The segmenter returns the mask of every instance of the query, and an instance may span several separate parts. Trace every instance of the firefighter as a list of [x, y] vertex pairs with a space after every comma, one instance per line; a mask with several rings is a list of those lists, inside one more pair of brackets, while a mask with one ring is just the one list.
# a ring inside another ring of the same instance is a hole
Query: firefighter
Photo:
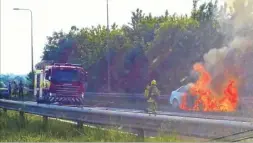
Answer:
[[24, 96], [23, 95], [23, 87], [24, 89], [23, 85], [22, 80], [20, 80], [19, 85], [19, 99], [20, 97], [23, 101]]
[[146, 96], [148, 100], [147, 99], [148, 105], [148, 112], [150, 112], [151, 110], [151, 112], [156, 114], [157, 106], [157, 98], [160, 94], [160, 92], [158, 88], [157, 87], [156, 80], [152, 80], [151, 83], [151, 85], [147, 85], [146, 89], [145, 90], [145, 96]]

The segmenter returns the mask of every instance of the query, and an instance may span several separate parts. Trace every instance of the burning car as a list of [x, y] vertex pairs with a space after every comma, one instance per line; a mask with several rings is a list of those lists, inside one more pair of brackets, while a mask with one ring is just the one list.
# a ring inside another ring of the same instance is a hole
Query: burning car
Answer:
[[198, 80], [194, 83], [183, 86], [176, 90], [171, 92], [170, 102], [172, 105], [172, 107], [177, 109], [179, 108], [183, 110], [190, 111], [216, 112], [233, 112], [237, 111], [240, 107], [239, 98], [239, 90], [240, 80], [235, 76], [226, 72], [224, 73], [223, 78], [219, 77], [220, 78], [213, 78], [209, 72], [205, 68], [202, 64], [196, 63], [193, 67], [194, 70], [199, 73]]
[[190, 93], [190, 86], [192, 85], [190, 82], [189, 84], [182, 86], [179, 88], [171, 92], [171, 96], [170, 97], [169, 102], [175, 110], [176, 109], [183, 109], [181, 108], [183, 104], [186, 104], [184, 103], [185, 97], [187, 102], [186, 102], [188, 107], [193, 107], [194, 103], [196, 100], [196, 96], [192, 96]]

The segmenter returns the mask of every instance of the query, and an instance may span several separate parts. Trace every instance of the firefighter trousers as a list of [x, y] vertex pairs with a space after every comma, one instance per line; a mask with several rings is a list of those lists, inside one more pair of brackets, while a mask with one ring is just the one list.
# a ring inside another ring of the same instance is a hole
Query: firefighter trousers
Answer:
[[153, 101], [148, 101], [148, 110], [153, 113], [156, 113], [157, 109], [157, 103], [154, 99]]

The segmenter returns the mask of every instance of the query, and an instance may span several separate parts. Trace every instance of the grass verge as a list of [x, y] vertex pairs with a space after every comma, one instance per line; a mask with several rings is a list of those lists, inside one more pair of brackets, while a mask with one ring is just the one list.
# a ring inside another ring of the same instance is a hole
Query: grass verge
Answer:
[[[67, 141], [76, 142], [98, 142], [96, 141], [103, 142], [131, 142], [140, 141], [136, 136], [129, 134], [125, 133], [121, 133], [115, 130], [109, 129], [111, 130], [102, 130], [99, 128], [92, 128], [85, 126], [81, 129], [76, 129], [76, 125], [55, 120], [48, 120], [48, 127], [46, 131], [45, 129], [41, 117], [29, 114], [25, 114], [25, 127], [22, 128], [21, 125], [18, 112], [12, 111], [8, 111], [7, 114], [1, 111], [0, 114], [0, 142], [63, 142]], [[179, 141], [176, 136], [162, 136], [154, 138], [145, 138], [145, 141], [152, 142], [175, 142]]]

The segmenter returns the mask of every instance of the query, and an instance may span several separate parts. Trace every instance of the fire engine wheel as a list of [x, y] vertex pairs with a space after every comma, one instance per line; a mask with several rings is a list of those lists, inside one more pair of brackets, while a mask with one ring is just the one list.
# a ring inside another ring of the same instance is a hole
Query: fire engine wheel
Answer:
[[49, 99], [47, 97], [43, 97], [42, 99], [38, 97], [36, 97], [36, 101], [37, 103], [41, 103], [42, 105], [42, 103], [49, 104]]
[[51, 103], [49, 99], [50, 98], [44, 98], [44, 103], [46, 104], [50, 104]]
[[50, 103], [49, 99], [45, 98], [41, 99], [37, 98], [36, 101], [37, 103], [41, 103], [50, 104]]
[[179, 109], [179, 103], [177, 99], [173, 99], [172, 105], [173, 109]]

